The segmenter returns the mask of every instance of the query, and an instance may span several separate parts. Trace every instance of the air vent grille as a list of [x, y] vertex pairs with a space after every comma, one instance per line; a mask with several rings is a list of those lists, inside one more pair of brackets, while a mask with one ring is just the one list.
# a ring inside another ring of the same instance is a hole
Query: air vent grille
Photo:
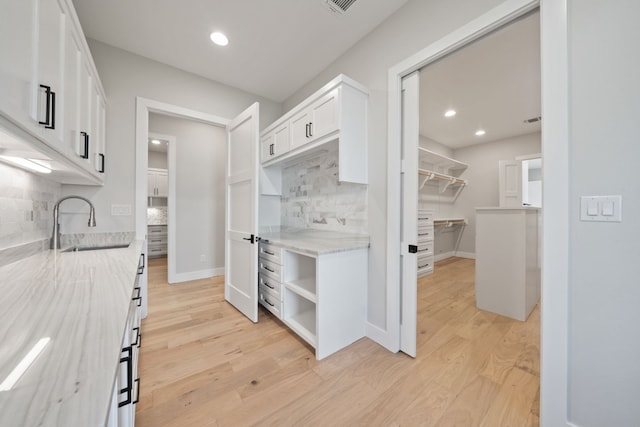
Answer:
[[535, 123], [541, 121], [541, 116], [536, 116], [538, 117], [535, 117], [527, 119], [524, 120], [524, 123], [530, 124]]
[[343, 14], [351, 7], [356, 0], [325, 0], [326, 3], [331, 10], [336, 13]]

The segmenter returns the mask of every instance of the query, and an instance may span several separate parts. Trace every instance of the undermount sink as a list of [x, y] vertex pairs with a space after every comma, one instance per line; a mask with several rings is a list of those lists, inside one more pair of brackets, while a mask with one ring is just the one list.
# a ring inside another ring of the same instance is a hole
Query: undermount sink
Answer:
[[62, 252], [75, 252], [86, 251], [103, 250], [110, 249], [127, 248], [130, 244], [114, 244], [116, 245], [98, 246], [75, 246], [62, 250]]

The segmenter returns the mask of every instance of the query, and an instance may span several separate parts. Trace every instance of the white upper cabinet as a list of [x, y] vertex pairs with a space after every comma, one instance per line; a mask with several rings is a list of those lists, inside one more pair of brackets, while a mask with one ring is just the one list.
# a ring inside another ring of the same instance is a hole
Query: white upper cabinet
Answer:
[[261, 161], [264, 162], [280, 155], [288, 151], [290, 147], [291, 140], [290, 123], [287, 121], [261, 137]]
[[[104, 180], [103, 170], [105, 146], [104, 132], [105, 118], [105, 96], [72, 4], [70, 0], [0, 0], [0, 56], [0, 114], [6, 128], [24, 142], [23, 154], [29, 151], [39, 152], [50, 164], [58, 166], [49, 177], [62, 183], [85, 184], [101, 184]], [[8, 129], [12, 126], [17, 126], [17, 130]]]
[[36, 94], [36, 85], [34, 79], [34, 73], [35, 59], [33, 55], [26, 54], [34, 51], [36, 45], [37, 25], [36, 20], [37, 0], [0, 0], [0, 59], [0, 113], [5, 116], [11, 117], [13, 121], [24, 127], [30, 127], [35, 129], [36, 110], [35, 106]]
[[[338, 175], [339, 181], [368, 184], [367, 126], [368, 94], [366, 88], [344, 75], [341, 74], [262, 132], [262, 165], [266, 168], [284, 166], [302, 157], [313, 153], [319, 148], [329, 143], [337, 143], [339, 156]], [[289, 136], [289, 145], [284, 144], [280, 148], [273, 140], [276, 131], [287, 128]]]

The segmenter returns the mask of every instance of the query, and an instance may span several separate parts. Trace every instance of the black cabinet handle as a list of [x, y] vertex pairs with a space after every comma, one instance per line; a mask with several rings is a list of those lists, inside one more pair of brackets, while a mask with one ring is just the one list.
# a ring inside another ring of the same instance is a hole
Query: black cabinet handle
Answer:
[[136, 396], [134, 400], [133, 399], [132, 404], [136, 405], [139, 401], [140, 391], [140, 378], [137, 378], [134, 382], [136, 385], [137, 383], [136, 392]]
[[267, 250], [263, 250], [263, 252], [269, 255], [273, 255], [272, 256], [276, 254], [272, 252], [270, 252]]
[[270, 155], [274, 155], [274, 144], [270, 144], [269, 153]]
[[144, 271], [145, 265], [145, 255], [143, 252], [140, 257], [140, 260], [137, 273], [138, 275], [142, 275]]
[[97, 172], [101, 173], [104, 173], [105, 171], [105, 156], [103, 153], [99, 153], [99, 156], [101, 160], [101, 166], [99, 171]]
[[132, 344], [132, 346], [136, 346], [136, 347], [140, 348], [141, 342], [141, 336], [140, 329], [139, 327], [135, 327], [134, 329], [133, 327], [133, 331], [136, 331], [136, 339], [135, 343]]
[[269, 268], [270, 267], [264, 266], [263, 267], [264, 269], [268, 271], [273, 273], [275, 272], [274, 270]]
[[128, 346], [121, 351], [128, 353], [125, 357], [121, 357], [120, 363], [127, 363], [127, 386], [121, 389], [120, 390], [120, 394], [126, 393], [127, 397], [124, 401], [118, 403], [118, 407], [122, 407], [127, 405], [132, 402], [132, 382], [133, 378], [132, 357], [132, 353], [133, 351], [132, 346]]
[[275, 287], [271, 285], [267, 282], [265, 282], [267, 281], [263, 282], [265, 286], [266, 286], [271, 289], [275, 289]]
[[39, 124], [43, 124], [45, 128], [50, 129], [55, 129], [55, 92], [52, 91], [50, 86], [40, 85], [41, 88], [45, 89], [46, 98], [46, 102], [45, 121], [39, 121]]
[[419, 269], [427, 267], [431, 264], [428, 263], [427, 264], [420, 266], [419, 264], [417, 268]]
[[312, 137], [313, 135], [312, 129], [312, 125], [313, 125], [311, 121], [308, 126], [309, 126], [309, 137]]
[[84, 142], [84, 151], [82, 155], [81, 156], [82, 158], [87, 159], [89, 158], [89, 134], [83, 131], [79, 133], [83, 136]]
[[137, 306], [140, 307], [141, 305], [141, 288], [139, 287], [135, 287], [134, 290], [137, 291], [137, 295], [136, 296], [132, 298], [132, 300], [137, 302]]
[[309, 126], [308, 122], [305, 126], [305, 137], [308, 138], [309, 136]]
[[275, 305], [270, 302], [266, 297], [264, 300], [268, 305], [272, 306], [270, 307], [275, 307]]

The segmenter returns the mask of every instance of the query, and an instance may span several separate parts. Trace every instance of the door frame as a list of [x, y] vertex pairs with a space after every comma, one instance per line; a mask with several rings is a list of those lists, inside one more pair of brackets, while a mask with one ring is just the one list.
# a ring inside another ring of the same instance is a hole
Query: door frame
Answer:
[[387, 161], [387, 313], [387, 330], [379, 342], [392, 351], [400, 350], [401, 286], [400, 244], [401, 240], [400, 192], [402, 119], [401, 112], [401, 90], [402, 78], [523, 15], [540, 7], [541, 33], [542, 132], [543, 174], [543, 214], [541, 297], [541, 371], [540, 419], [541, 425], [568, 425], [568, 373], [567, 358], [568, 334], [569, 246], [569, 120], [568, 87], [568, 33], [567, 0], [508, 0], [389, 69], [388, 76], [388, 138]]
[[[136, 97], [135, 138], [135, 227], [136, 239], [145, 241], [142, 253], [147, 254], [147, 219], [146, 215], [147, 199], [148, 140], [149, 134], [149, 113], [155, 113], [196, 121], [214, 126], [226, 128], [230, 120], [225, 118], [178, 106], [142, 97]], [[147, 302], [147, 288], [148, 282], [146, 272], [140, 279], [141, 292], [143, 296], [142, 301]], [[174, 186], [172, 191], [170, 173], [170, 196], [175, 194], [175, 164], [174, 169]], [[146, 303], [142, 306], [142, 318], [146, 317], [147, 311]], [[174, 240], [169, 235], [169, 243]], [[171, 256], [171, 246], [169, 246], [169, 256]]]

